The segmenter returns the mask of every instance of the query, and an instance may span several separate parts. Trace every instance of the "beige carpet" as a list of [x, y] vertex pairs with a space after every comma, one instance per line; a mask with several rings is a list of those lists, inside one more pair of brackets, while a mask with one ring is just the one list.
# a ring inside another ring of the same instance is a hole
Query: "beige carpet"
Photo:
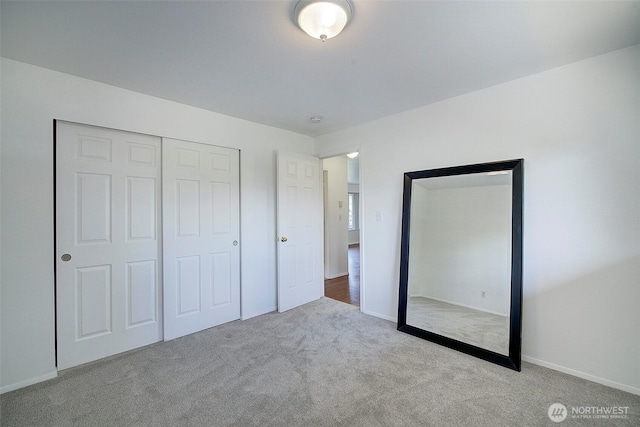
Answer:
[[[323, 298], [283, 314], [272, 313], [242, 322], [238, 321], [165, 343], [161, 343], [63, 372], [56, 379], [2, 395], [0, 402], [0, 425], [5, 426], [406, 426], [542, 426], [548, 425], [585, 426], [640, 426], [640, 397], [526, 363], [520, 373], [457, 352], [397, 331], [394, 323], [362, 314], [353, 306]], [[626, 419], [567, 419], [560, 424], [552, 423], [547, 414], [550, 405], [557, 402], [571, 407], [628, 407]]]

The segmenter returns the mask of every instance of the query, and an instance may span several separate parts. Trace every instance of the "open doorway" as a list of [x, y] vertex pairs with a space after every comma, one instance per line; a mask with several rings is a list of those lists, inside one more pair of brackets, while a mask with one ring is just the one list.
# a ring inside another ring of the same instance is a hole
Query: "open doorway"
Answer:
[[360, 203], [359, 158], [355, 153], [348, 156], [342, 155], [329, 158], [323, 160], [324, 194], [325, 259], [324, 271], [325, 277], [324, 285], [325, 289], [325, 296], [343, 302], [360, 307], [360, 295], [361, 291], [360, 276]]

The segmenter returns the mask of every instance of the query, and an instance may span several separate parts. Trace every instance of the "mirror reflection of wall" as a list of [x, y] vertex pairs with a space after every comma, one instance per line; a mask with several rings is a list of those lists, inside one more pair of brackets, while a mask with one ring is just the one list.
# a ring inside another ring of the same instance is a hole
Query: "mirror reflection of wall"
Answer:
[[510, 170], [503, 173], [459, 175], [413, 180], [412, 187], [410, 257], [408, 288], [407, 324], [427, 330], [502, 354], [508, 355], [511, 267], [511, 213], [512, 182]]

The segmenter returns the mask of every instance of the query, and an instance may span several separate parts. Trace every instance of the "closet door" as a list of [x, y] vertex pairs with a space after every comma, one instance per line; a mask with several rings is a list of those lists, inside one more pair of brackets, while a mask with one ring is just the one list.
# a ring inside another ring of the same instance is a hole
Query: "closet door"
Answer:
[[164, 309], [164, 339], [168, 340], [238, 319], [240, 314], [239, 211], [239, 150], [163, 138], [162, 178], [163, 182], [163, 239]]
[[57, 121], [56, 126], [56, 294], [58, 369], [63, 369], [159, 341], [162, 337], [160, 254], [160, 170], [161, 140], [157, 137]]

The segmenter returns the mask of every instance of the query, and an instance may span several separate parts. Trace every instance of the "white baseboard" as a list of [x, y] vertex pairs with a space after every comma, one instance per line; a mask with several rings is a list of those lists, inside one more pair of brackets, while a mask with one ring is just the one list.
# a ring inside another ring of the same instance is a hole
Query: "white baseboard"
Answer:
[[640, 396], [640, 388], [620, 383], [586, 373], [551, 363], [531, 357], [523, 355], [521, 360], [534, 364], [584, 379], [607, 386]]
[[478, 311], [484, 312], [489, 314], [496, 315], [502, 317], [508, 317], [510, 313], [502, 313], [477, 307], [443, 299], [429, 296], [417, 295], [411, 295], [411, 297], [417, 296], [420, 297], [430, 299], [441, 302], [461, 307], [467, 308]]
[[349, 271], [345, 272], [338, 273], [334, 275], [325, 276], [325, 279], [333, 279], [339, 277], [346, 276], [350, 273], [347, 272]]
[[31, 385], [51, 379], [56, 378], [57, 376], [57, 370], [56, 370], [49, 373], [23, 381], [16, 383], [4, 386], [0, 388], [0, 394], [2, 394], [22, 388]]

